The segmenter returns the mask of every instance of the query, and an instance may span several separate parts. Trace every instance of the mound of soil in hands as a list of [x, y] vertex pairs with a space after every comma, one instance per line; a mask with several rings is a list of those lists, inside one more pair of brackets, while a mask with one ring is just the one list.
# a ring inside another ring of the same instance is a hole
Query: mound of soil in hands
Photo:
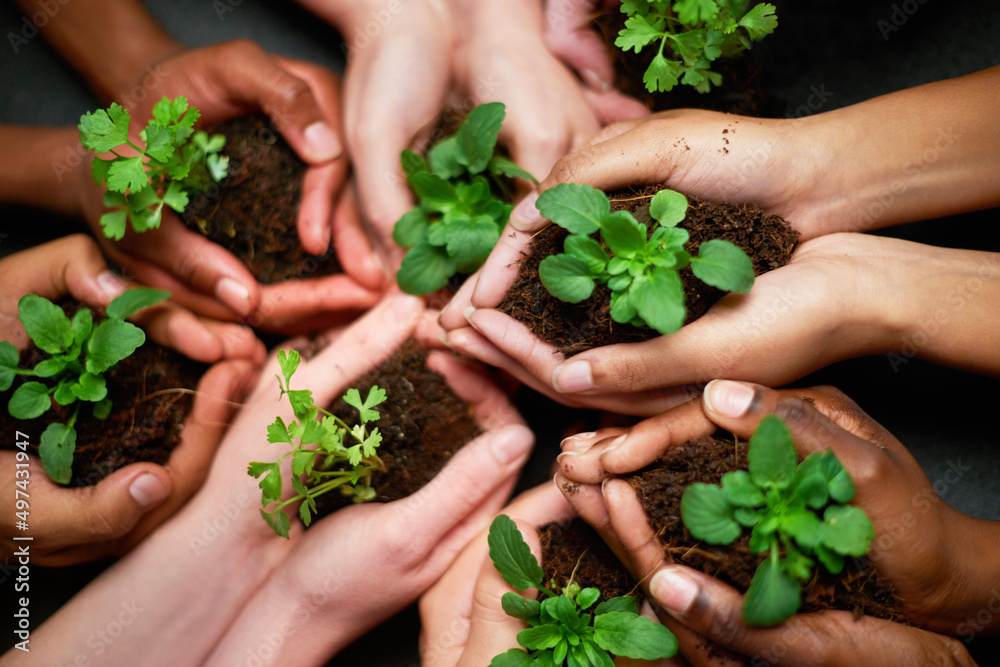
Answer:
[[[747, 468], [747, 443], [735, 440], [725, 440], [705, 437], [670, 449], [657, 463], [626, 477], [636, 491], [646, 512], [650, 526], [656, 531], [664, 548], [676, 561], [716, 577], [745, 593], [759, 564], [767, 555], [752, 553], [749, 548], [749, 530], [732, 544], [719, 546], [705, 543], [692, 537], [684, 526], [680, 515], [680, 503], [685, 488], [693, 483], [719, 484], [725, 472]], [[802, 590], [802, 605], [798, 613], [835, 609], [852, 611], [856, 616], [867, 615], [904, 622], [891, 585], [879, 576], [867, 560], [849, 558], [841, 575], [831, 575], [821, 566], [817, 566], [817, 574]]]
[[[567, 231], [552, 223], [533, 238], [529, 254], [522, 259], [517, 278], [498, 308], [523, 324], [540, 339], [556, 346], [558, 351], [568, 356], [596, 347], [616, 343], [641, 342], [661, 335], [653, 329], [614, 322], [610, 316], [610, 291], [606, 285], [597, 285], [591, 297], [577, 304], [563, 302], [549, 293], [538, 277], [538, 266], [546, 256], [562, 253]], [[779, 216], [767, 215], [755, 206], [709, 203], [689, 198], [688, 215], [678, 226], [688, 230], [691, 238], [684, 248], [693, 255], [703, 242], [714, 239], [728, 240], [745, 251], [753, 263], [755, 276], [787, 264], [798, 243], [799, 234]], [[688, 266], [680, 272], [684, 288], [687, 317], [684, 323], [691, 323], [705, 312], [726, 293], [698, 280]], [[627, 210], [640, 222], [653, 229], [658, 223], [649, 216], [649, 201], [663, 186], [646, 186], [641, 188], [620, 190], [608, 194], [612, 211]], [[600, 242], [599, 232], [592, 236]]]
[[560, 589], [574, 581], [583, 588], [596, 586], [601, 592], [600, 602], [624, 595], [637, 595], [641, 600], [645, 598], [637, 582], [616, 557], [597, 532], [581, 519], [576, 518], [565, 524], [554, 522], [538, 527], [538, 533], [542, 550], [542, 565], [546, 584], [553, 580]]
[[[378, 407], [380, 419], [373, 423], [384, 437], [377, 451], [385, 466], [385, 471], [375, 475], [373, 486], [377, 493], [376, 502], [390, 502], [410, 495], [429, 483], [460, 448], [483, 432], [474, 416], [474, 406], [457, 397], [448, 386], [443, 376], [427, 367], [427, 353], [416, 340], [410, 339], [388, 360], [352, 385], [365, 397], [372, 386], [377, 385], [386, 391], [387, 401]], [[352, 503], [351, 499], [334, 490], [317, 498], [317, 515], [323, 516]], [[339, 399], [328, 409], [349, 424], [357, 423], [357, 411]]]
[[[208, 366], [193, 361], [174, 351], [160, 346], [148, 340], [133, 354], [104, 375], [113, 407], [110, 415], [104, 422], [92, 416], [92, 403], [82, 402], [75, 426], [77, 441], [69, 487], [93, 486], [116, 470], [135, 462], [146, 461], [162, 465], [167, 462], [174, 447], [180, 442], [184, 421], [193, 403], [193, 394], [174, 390], [194, 390]], [[30, 452], [37, 456], [41, 434], [51, 422], [67, 423], [76, 404], [62, 407], [53, 401], [53, 407], [38, 419], [21, 421], [7, 415], [0, 427], [0, 449], [14, 449], [16, 430], [29, 434]], [[20, 354], [20, 368], [32, 367], [50, 355], [32, 346]], [[79, 307], [78, 303], [75, 307], [63, 307], [71, 318]], [[3, 394], [3, 406], [19, 383]]]
[[308, 254], [301, 247], [297, 227], [297, 216], [302, 193], [302, 181], [306, 166], [281, 136], [274, 130], [269, 117], [261, 115], [239, 117], [208, 128], [208, 132], [225, 134], [227, 141], [222, 153], [230, 157], [228, 175], [219, 186], [214, 186], [205, 194], [193, 196], [183, 218], [187, 225], [228, 250], [245, 264], [259, 283], [266, 284], [318, 277], [342, 272], [332, 246], [320, 257]]

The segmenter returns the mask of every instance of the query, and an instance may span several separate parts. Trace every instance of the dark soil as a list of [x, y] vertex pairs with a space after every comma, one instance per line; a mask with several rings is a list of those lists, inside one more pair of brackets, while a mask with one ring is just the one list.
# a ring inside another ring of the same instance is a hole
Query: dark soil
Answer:
[[595, 28], [602, 37], [615, 70], [616, 86], [626, 94], [636, 98], [655, 112], [679, 108], [697, 108], [753, 117], [774, 116], [778, 102], [767, 93], [762, 84], [759, 62], [752, 50], [744, 53], [734, 59], [715, 61], [711, 69], [722, 76], [722, 85], [714, 86], [708, 93], [700, 93], [690, 86], [677, 84], [671, 91], [652, 93], [646, 90], [643, 80], [644, 74], [655, 54], [655, 44], [646, 47], [638, 54], [631, 50], [626, 52], [613, 45], [619, 33], [624, 27], [626, 16], [616, 8], [612, 11], [600, 14], [594, 20]]
[[[635, 594], [642, 600], [644, 596], [637, 582], [616, 557], [597, 532], [581, 519], [576, 518], [564, 525], [555, 522], [546, 524], [538, 528], [541, 547], [545, 584], [553, 580], [558, 588], [563, 588], [572, 580], [583, 588], [596, 586], [601, 592], [601, 602], [614, 597]], [[554, 592], [558, 591], [550, 586]]]
[[[692, 537], [683, 525], [680, 515], [680, 501], [685, 488], [695, 482], [719, 484], [725, 472], [747, 468], [747, 443], [729, 439], [702, 438], [670, 449], [659, 462], [627, 477], [639, 496], [651, 525], [674, 560], [712, 575], [745, 593], [757, 568], [766, 556], [749, 551], [749, 531], [732, 545], [718, 546], [704, 543]], [[866, 559], [847, 559], [844, 572], [836, 576], [829, 574], [821, 566], [817, 576], [803, 588], [803, 603], [799, 613], [836, 609], [852, 611], [856, 616], [867, 615], [899, 621], [903, 620], [898, 602], [889, 583], [878, 576]]]
[[[390, 502], [411, 495], [433, 479], [456, 451], [483, 432], [474, 417], [474, 406], [460, 399], [451, 391], [442, 375], [427, 368], [427, 352], [414, 339], [410, 339], [391, 358], [353, 384], [364, 397], [374, 384], [387, 391], [387, 401], [378, 408], [382, 417], [375, 423], [384, 438], [377, 451], [385, 466], [384, 472], [376, 474], [373, 486], [377, 493], [376, 502]], [[351, 499], [333, 490], [317, 498], [318, 514], [323, 516], [352, 503]], [[357, 423], [357, 411], [339, 399], [328, 409], [349, 424]]]
[[[524, 324], [540, 339], [556, 346], [558, 351], [568, 356], [596, 347], [616, 343], [641, 342], [661, 335], [653, 329], [614, 322], [610, 317], [610, 290], [604, 285], [598, 285], [590, 298], [578, 304], [566, 303], [549, 294], [538, 278], [538, 266], [545, 256], [562, 253], [566, 231], [553, 223], [537, 234], [530, 245], [530, 254], [523, 259], [517, 278], [498, 308]], [[689, 231], [690, 240], [685, 248], [694, 255], [704, 240], [721, 239], [730, 241], [745, 251], [753, 262], [756, 276], [788, 263], [800, 235], [778, 216], [765, 214], [755, 206], [709, 203], [689, 198], [688, 216], [678, 225]], [[688, 314], [685, 323], [689, 323], [703, 314], [726, 293], [697, 280], [689, 267], [681, 271]], [[649, 200], [663, 186], [646, 186], [641, 188], [621, 190], [609, 193], [613, 211], [628, 210], [641, 222], [652, 228], [658, 223], [649, 217]], [[599, 232], [593, 238], [600, 240]]]
[[[180, 442], [184, 421], [193, 404], [193, 394], [172, 391], [178, 389], [195, 390], [207, 367], [148, 340], [136, 352], [104, 375], [113, 407], [110, 416], [103, 422], [92, 417], [92, 403], [82, 403], [75, 427], [77, 438], [70, 487], [92, 486], [121, 467], [137, 462], [146, 461], [162, 465], [167, 462], [174, 447]], [[22, 421], [6, 416], [0, 427], [0, 449], [14, 449], [16, 430], [28, 434], [31, 453], [36, 455], [41, 434], [50, 422], [66, 423], [75, 406], [61, 406], [53, 402], [53, 408], [36, 420]], [[21, 367], [32, 367], [50, 355], [32, 347], [20, 353]], [[0, 398], [4, 407], [18, 383]], [[71, 307], [71, 315], [78, 307]]]
[[225, 134], [227, 141], [223, 153], [230, 157], [228, 175], [219, 188], [215, 186], [203, 195], [195, 195], [183, 216], [186, 224], [227, 249], [246, 265], [258, 282], [264, 284], [318, 277], [341, 272], [332, 244], [324, 256], [309, 255], [301, 248], [297, 227], [297, 219], [302, 190], [302, 180], [306, 167], [283, 138], [274, 130], [270, 120], [264, 115], [240, 116], [207, 129], [211, 132]]

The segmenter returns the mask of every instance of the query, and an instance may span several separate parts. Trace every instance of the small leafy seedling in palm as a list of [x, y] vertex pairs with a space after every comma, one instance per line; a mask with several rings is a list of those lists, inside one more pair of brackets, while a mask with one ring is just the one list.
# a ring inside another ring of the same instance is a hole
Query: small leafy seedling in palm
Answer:
[[[164, 98], [153, 107], [153, 118], [140, 135], [145, 147], [129, 140], [130, 112], [117, 104], [82, 116], [78, 127], [82, 145], [98, 154], [110, 152], [115, 156], [108, 160], [95, 156], [92, 163], [92, 174], [95, 183], [106, 182], [107, 189], [104, 198], [105, 207], [123, 207], [102, 215], [100, 220], [105, 236], [118, 240], [123, 238], [129, 221], [136, 233], [159, 227], [164, 205], [181, 214], [188, 204], [190, 193], [204, 191], [213, 182], [221, 181], [227, 174], [229, 157], [219, 154], [225, 143], [224, 135], [194, 130], [194, 125], [201, 115], [197, 109], [189, 106], [184, 96], [171, 100]], [[138, 152], [136, 156], [126, 157], [118, 153], [126, 147]]]
[[[679, 83], [690, 86], [703, 93], [722, 83], [722, 76], [711, 69], [716, 60], [735, 57], [775, 30], [777, 23], [774, 4], [760, 3], [750, 9], [748, 0], [623, 0], [621, 9], [628, 17], [614, 44], [626, 52], [633, 48], [636, 54], [650, 44], [658, 48], [642, 79], [650, 93], [670, 91]], [[664, 51], [677, 58], [668, 58]]]
[[747, 591], [743, 609], [744, 618], [750, 625], [771, 626], [783, 622], [797, 611], [801, 603], [800, 584], [812, 579], [816, 558], [832, 575], [843, 571], [845, 556], [859, 557], [865, 555], [874, 536], [873, 524], [861, 509], [845, 504], [855, 497], [855, 488], [849, 475], [832, 451], [811, 453], [798, 465], [792, 438], [784, 422], [772, 415], [761, 420], [749, 443], [749, 471], [726, 472], [722, 477], [720, 486], [697, 483], [686, 488], [681, 501], [681, 519], [693, 537], [712, 544], [731, 544], [742, 534], [742, 528], [752, 528], [749, 546], [754, 553], [769, 553], [769, 557], [760, 564]]
[[573, 667], [613, 667], [612, 655], [649, 660], [672, 657], [678, 649], [677, 639], [666, 627], [638, 614], [639, 601], [634, 595], [612, 598], [594, 606], [602, 595], [596, 587], [582, 588], [573, 581], [556, 593], [554, 580], [547, 588], [543, 583], [544, 573], [513, 521], [507, 515], [499, 515], [492, 523], [488, 535], [489, 553], [494, 565], [506, 582], [517, 590], [537, 589], [541, 600], [532, 600], [512, 592], [505, 593], [500, 602], [508, 615], [525, 621], [529, 627], [517, 634], [517, 640], [524, 648], [513, 648], [493, 658], [490, 667], [524, 667], [531, 665], [554, 667], [567, 664]]
[[[705, 283], [726, 291], [748, 293], [754, 281], [753, 265], [746, 254], [731, 242], [716, 239], [702, 243], [695, 257], [683, 248], [689, 239], [688, 231], [675, 226], [686, 217], [688, 202], [683, 195], [671, 190], [661, 190], [651, 199], [649, 213], [660, 225], [651, 233], [627, 211], [610, 212], [610, 202], [604, 193], [588, 185], [560, 184], [542, 193], [535, 204], [540, 213], [570, 233], [564, 243], [565, 254], [552, 255], [542, 260], [539, 267], [539, 279], [551, 294], [565, 302], [578, 303], [590, 297], [597, 283], [606, 284], [611, 291], [610, 312], [613, 321], [640, 326], [650, 326], [662, 334], [673, 333], [681, 327], [686, 317], [683, 288], [679, 271], [690, 265], [695, 276]], [[590, 235], [599, 231], [604, 245]]]
[[93, 416], [100, 420], [107, 419], [112, 407], [104, 374], [128, 357], [146, 341], [142, 329], [124, 320], [132, 314], [169, 298], [170, 292], [145, 288], [124, 291], [106, 307], [107, 319], [95, 324], [91, 310], [82, 307], [70, 320], [62, 309], [47, 299], [33, 294], [24, 295], [18, 302], [19, 318], [36, 347], [51, 356], [30, 369], [20, 369], [18, 349], [9, 342], [0, 341], [0, 392], [9, 389], [17, 375], [46, 379], [51, 385], [35, 380], [25, 382], [13, 392], [7, 410], [16, 419], [28, 420], [38, 418], [51, 408], [53, 399], [61, 406], [75, 405], [67, 423], [50, 423], [42, 434], [39, 443], [39, 456], [48, 476], [58, 484], [68, 484], [72, 476], [72, 466], [77, 436], [75, 428], [82, 402], [93, 403]]
[[[287, 424], [279, 415], [267, 429], [268, 443], [287, 444], [294, 447], [274, 462], [250, 462], [247, 474], [260, 479], [259, 486], [262, 493], [262, 516], [276, 534], [289, 538], [290, 518], [283, 508], [300, 500], [299, 515], [304, 525], [308, 527], [317, 508], [315, 498], [338, 487], [357, 503], [373, 500], [377, 494], [371, 486], [373, 472], [384, 470], [384, 466], [376, 451], [382, 440], [379, 429], [367, 426], [381, 417], [375, 408], [386, 400], [386, 392], [374, 385], [363, 402], [358, 390], [351, 387], [343, 397], [344, 402], [358, 410], [360, 424], [352, 426], [326, 410], [315, 405], [310, 390], [290, 390], [290, 381], [301, 361], [299, 352], [279, 350], [278, 360], [282, 376], [277, 376], [281, 397], [287, 396], [296, 420]], [[281, 462], [290, 457], [292, 461], [292, 485], [295, 495], [283, 501]], [[274, 508], [267, 512], [267, 505], [275, 503]]]
[[454, 274], [473, 272], [481, 266], [496, 244], [512, 210], [512, 178], [518, 177], [537, 183], [533, 176], [502, 155], [495, 154], [497, 139], [505, 114], [505, 106], [500, 103], [487, 103], [473, 109], [455, 134], [443, 139], [430, 149], [426, 159], [411, 151], [403, 151], [401, 159], [410, 187], [419, 200], [418, 205], [403, 215], [394, 227], [393, 238], [399, 246], [408, 249], [397, 276], [398, 283], [405, 292], [416, 295], [428, 294], [444, 287]]

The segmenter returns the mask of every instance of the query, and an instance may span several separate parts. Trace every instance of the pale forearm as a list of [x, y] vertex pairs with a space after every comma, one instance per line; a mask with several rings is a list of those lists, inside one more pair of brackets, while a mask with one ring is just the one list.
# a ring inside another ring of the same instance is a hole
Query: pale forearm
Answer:
[[[141, 78], [145, 68], [179, 51], [183, 48], [152, 18], [139, 0], [75, 0], [59, 5], [58, 11], [41, 27], [41, 33], [62, 57], [83, 76], [91, 87], [107, 103], [132, 89]], [[22, 11], [29, 16], [45, 11], [40, 0], [16, 0]]]

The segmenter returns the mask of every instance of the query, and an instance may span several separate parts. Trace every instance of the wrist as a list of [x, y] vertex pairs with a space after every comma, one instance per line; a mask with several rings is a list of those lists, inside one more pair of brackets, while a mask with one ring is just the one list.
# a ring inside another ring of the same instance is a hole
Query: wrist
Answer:
[[949, 517], [945, 524], [949, 527], [949, 556], [952, 566], [948, 577], [944, 578], [940, 587], [941, 595], [947, 600], [943, 615], [953, 627], [943, 629], [949, 634], [971, 638], [978, 635], [1000, 635], [1000, 559], [984, 557], [984, 554], [995, 554], [1000, 548], [1000, 521], [972, 518], [948, 507], [953, 517]]

